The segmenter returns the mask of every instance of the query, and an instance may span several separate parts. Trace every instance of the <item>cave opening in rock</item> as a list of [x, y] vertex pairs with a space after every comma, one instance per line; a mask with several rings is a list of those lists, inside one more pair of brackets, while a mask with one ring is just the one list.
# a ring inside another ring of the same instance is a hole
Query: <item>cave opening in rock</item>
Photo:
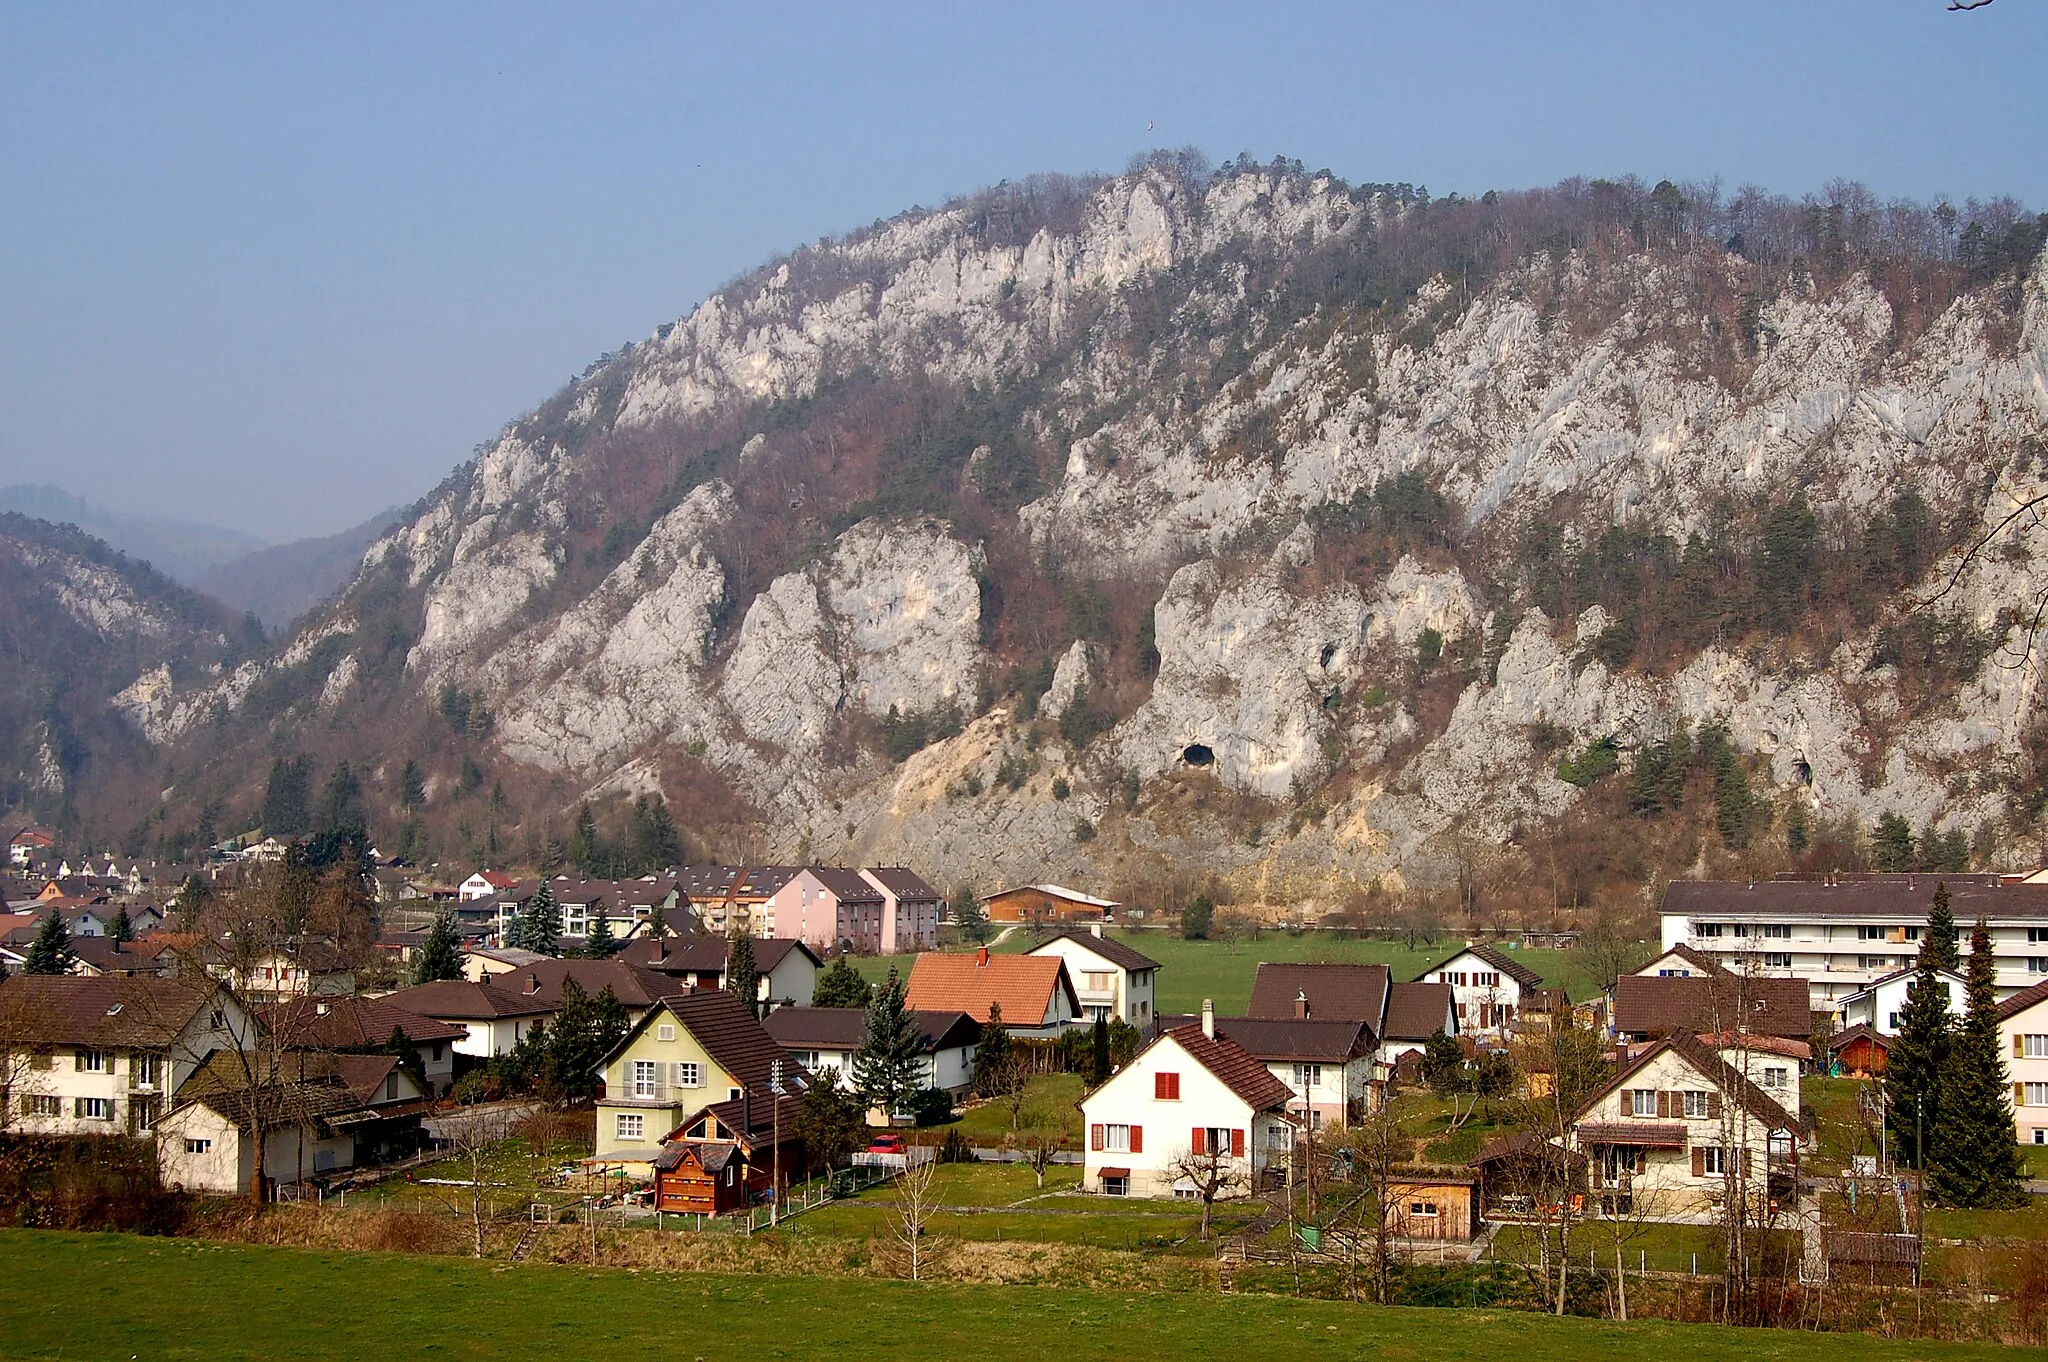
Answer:
[[1185, 747], [1182, 754], [1182, 760], [1187, 765], [1197, 767], [1207, 767], [1214, 763], [1215, 755], [1211, 747], [1205, 744], [1195, 743]]
[[1337, 650], [1335, 643], [1326, 643], [1322, 648], [1320, 655], [1320, 666], [1326, 669], [1331, 665]]

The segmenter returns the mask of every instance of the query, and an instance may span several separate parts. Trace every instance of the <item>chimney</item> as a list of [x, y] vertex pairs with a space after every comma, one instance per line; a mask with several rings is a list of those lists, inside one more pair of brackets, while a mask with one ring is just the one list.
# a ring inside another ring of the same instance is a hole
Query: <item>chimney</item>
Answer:
[[989, 951], [985, 945], [978, 950], [977, 959], [977, 967], [986, 967], [989, 962]]
[[528, 984], [526, 992], [530, 994], [537, 994], [540, 988], [540, 983], [536, 974], [530, 972], [528, 978]]
[[331, 1010], [331, 1004], [324, 1002], [320, 1002], [316, 1004], [316, 1016], [327, 1016]]
[[1213, 1000], [1205, 998], [1202, 1005], [1201, 1020], [1202, 1030], [1205, 1037], [1212, 1040], [1215, 1038], [1215, 1014]]
[[1295, 1016], [1297, 1020], [1306, 1020], [1310, 1013], [1310, 1005], [1304, 990], [1298, 990], [1297, 997], [1295, 1001]]
[[1100, 939], [1103, 935], [1103, 928], [1101, 922], [1094, 922], [1090, 924], [1090, 932], [1093, 937]]

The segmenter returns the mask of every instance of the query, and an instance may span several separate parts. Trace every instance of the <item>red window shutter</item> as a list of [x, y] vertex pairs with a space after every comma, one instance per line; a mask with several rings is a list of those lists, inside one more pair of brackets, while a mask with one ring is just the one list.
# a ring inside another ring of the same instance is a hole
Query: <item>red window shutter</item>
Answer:
[[1134, 1124], [1130, 1128], [1130, 1152], [1134, 1154], [1143, 1152], [1142, 1126]]
[[1191, 1144], [1192, 1153], [1198, 1156], [1206, 1155], [1208, 1151], [1206, 1147], [1206, 1129], [1198, 1127], [1192, 1129]]
[[1246, 1147], [1246, 1132], [1242, 1129], [1233, 1129], [1231, 1133], [1231, 1155], [1235, 1158], [1244, 1158]]
[[1705, 1170], [1704, 1147], [1695, 1146], [1691, 1151], [1692, 1167], [1692, 1177], [1702, 1177], [1706, 1175]]
[[1102, 1151], [1105, 1147], [1105, 1133], [1103, 1124], [1090, 1124], [1090, 1148], [1094, 1151]]
[[1172, 1100], [1179, 1100], [1180, 1095], [1179, 1086], [1179, 1074], [1175, 1072], [1167, 1075], [1169, 1082], [1168, 1098]]

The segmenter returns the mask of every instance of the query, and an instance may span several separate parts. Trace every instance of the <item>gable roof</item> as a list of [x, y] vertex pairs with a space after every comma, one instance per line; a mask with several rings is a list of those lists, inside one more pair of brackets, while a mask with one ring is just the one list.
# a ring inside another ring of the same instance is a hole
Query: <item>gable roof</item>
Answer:
[[787, 1051], [766, 1031], [744, 1002], [724, 990], [700, 990], [671, 994], [649, 1009], [600, 1063], [606, 1067], [666, 1012], [706, 1050], [711, 1059], [744, 1087], [767, 1089], [776, 1060], [783, 1061], [786, 1078], [799, 1069]]
[[2048, 885], [2003, 882], [1997, 874], [1835, 874], [1822, 876], [1782, 877], [1753, 882], [1675, 881], [1668, 886], [1660, 910], [1663, 914], [1727, 920], [1767, 917], [1814, 919], [1853, 917], [1893, 918], [1906, 923], [1925, 923], [1937, 887], [1946, 883], [1951, 893], [1952, 910], [1958, 922], [1972, 922], [1980, 912], [1991, 918], [2048, 918]]
[[[1910, 966], [1893, 970], [1865, 984], [1853, 992], [1835, 1001], [1835, 1007], [1839, 1009], [1850, 1001], [1872, 993], [1879, 988], [1916, 974], [1917, 967]], [[1952, 992], [1952, 997], [1961, 998], [1968, 983], [1960, 972], [1939, 967], [1935, 974], [1962, 988]]]
[[900, 901], [940, 901], [944, 895], [907, 867], [865, 867], [861, 872], [864, 877], [877, 882]]
[[1309, 1019], [1238, 1017], [1216, 1019], [1216, 1031], [1262, 1061], [1309, 1061], [1341, 1063], [1368, 1055], [1377, 1047], [1373, 1029], [1364, 1021], [1322, 1018]]
[[1726, 971], [1709, 977], [1623, 975], [1615, 981], [1613, 1025], [1618, 1032], [1648, 1036], [1670, 1033], [1695, 1033], [1745, 1025], [1749, 1031], [1801, 1040], [1812, 1033], [1811, 994], [1805, 979], [1739, 975]]
[[1125, 970], [1143, 970], [1160, 968], [1159, 963], [1127, 944], [1104, 933], [1099, 936], [1084, 930], [1068, 928], [1053, 932], [1045, 941], [1031, 948], [1026, 954], [1036, 955], [1059, 940], [1073, 941], [1105, 960]]
[[1385, 1039], [1402, 1041], [1425, 1040], [1447, 1026], [1453, 1002], [1452, 988], [1449, 984], [1412, 982], [1394, 983], [1389, 991], [1384, 1031]]
[[631, 1009], [648, 1008], [657, 1001], [677, 991], [675, 982], [666, 975], [616, 959], [585, 959], [551, 958], [486, 976], [482, 986], [501, 992], [513, 993], [542, 1002], [551, 1011], [559, 1008], [567, 986], [573, 980], [592, 998], [609, 986], [620, 1003]]
[[906, 1006], [918, 1011], [963, 1011], [979, 1022], [987, 1022], [991, 1004], [1000, 1004], [1006, 1026], [1026, 1029], [1044, 1025], [1058, 991], [1063, 991], [1075, 1016], [1079, 1014], [1079, 1002], [1061, 959], [1057, 956], [1003, 955], [980, 952], [951, 954], [927, 953], [916, 957], [906, 989]]
[[486, 986], [465, 980], [442, 980], [415, 986], [385, 996], [384, 1001], [398, 1007], [434, 1019], [483, 1020], [552, 1014], [557, 1008], [532, 996]]
[[1805, 1131], [1805, 1123], [1691, 1035], [1681, 1032], [1652, 1043], [1625, 1064], [1601, 1087], [1588, 1097], [1573, 1119], [1582, 1120], [1610, 1095], [1624, 1086], [1628, 1080], [1666, 1051], [1676, 1054], [1722, 1093], [1725, 1100], [1735, 1101], [1773, 1129]]
[[1439, 964], [1431, 966], [1421, 972], [1414, 982], [1424, 982], [1428, 975], [1444, 968], [1461, 956], [1470, 955], [1482, 961], [1513, 980], [1525, 989], [1541, 983], [1541, 975], [1490, 944], [1481, 943], [1465, 946]]
[[416, 1013], [385, 998], [344, 996], [331, 998], [301, 998], [267, 1007], [262, 1012], [263, 1021], [274, 1031], [282, 1028], [289, 1042], [323, 1050], [382, 1046], [388, 1041], [394, 1028], [399, 1029], [415, 1044], [465, 1039], [466, 1029]]
[[150, 975], [21, 975], [0, 982], [0, 1015], [5, 1015], [10, 1038], [38, 1045], [77, 1045], [93, 1048], [159, 1048], [172, 1044], [217, 991]]
[[[671, 975], [682, 973], [724, 973], [730, 954], [730, 942], [724, 937], [647, 936], [627, 943], [611, 958], [639, 967]], [[815, 952], [801, 940], [790, 938], [753, 938], [756, 970], [763, 975], [773, 973], [793, 951], [808, 956], [813, 966], [823, 966]]]
[[739, 1136], [739, 1143], [750, 1148], [765, 1138], [772, 1139], [778, 1127], [784, 1144], [796, 1138], [797, 1118], [801, 1108], [801, 1083], [786, 1082], [787, 1091], [778, 1096], [762, 1091], [734, 1099], [710, 1104], [686, 1115], [673, 1131], [661, 1138], [665, 1146], [673, 1142], [696, 1141], [683, 1133], [708, 1116], [716, 1120], [719, 1126]]
[[987, 896], [982, 902], [987, 903], [1011, 894], [1023, 892], [1033, 892], [1085, 906], [1107, 910], [1120, 906], [1117, 902], [1091, 896], [1056, 884], [1043, 883], [1001, 889]]
[[2048, 979], [2019, 991], [1998, 1004], [1997, 1017], [1999, 1021], [2006, 1021], [2043, 1002], [2048, 1000]]
[[1199, 1024], [1164, 1031], [1152, 1044], [1170, 1039], [1255, 1111], [1286, 1107], [1293, 1097], [1292, 1089], [1269, 1071], [1263, 1061], [1226, 1036], [1208, 1037]]
[[[865, 1008], [779, 1007], [764, 1020], [763, 1027], [779, 1044], [789, 1048], [812, 1049], [858, 1049], [866, 1034]], [[928, 1054], [937, 1049], [973, 1044], [980, 1039], [982, 1025], [963, 1011], [914, 1011], [910, 1014], [919, 1031], [921, 1049]]]
[[1683, 942], [1660, 952], [1655, 958], [1633, 973], [1645, 974], [1661, 961], [1669, 958], [1676, 957], [1707, 975], [1719, 975], [1731, 972], [1710, 956]]
[[105, 936], [86, 937], [78, 936], [71, 939], [71, 951], [78, 960], [100, 973], [153, 972], [163, 967], [162, 956], [173, 949], [172, 944], [164, 940], [133, 940], [124, 943]]
[[1390, 969], [1383, 964], [1310, 964], [1262, 962], [1258, 965], [1247, 1015], [1254, 1017], [1295, 1018], [1297, 996], [1306, 994], [1311, 1018], [1362, 1021], [1377, 1028], [1387, 1012], [1391, 982]]
[[1828, 1042], [1829, 1054], [1834, 1054], [1861, 1040], [1867, 1040], [1878, 1048], [1888, 1053], [1892, 1044], [1892, 1040], [1866, 1023], [1859, 1022], [1833, 1035]]
[[841, 903], [879, 903], [883, 901], [883, 893], [856, 870], [840, 867], [819, 865], [806, 868], [813, 878], [817, 881]]

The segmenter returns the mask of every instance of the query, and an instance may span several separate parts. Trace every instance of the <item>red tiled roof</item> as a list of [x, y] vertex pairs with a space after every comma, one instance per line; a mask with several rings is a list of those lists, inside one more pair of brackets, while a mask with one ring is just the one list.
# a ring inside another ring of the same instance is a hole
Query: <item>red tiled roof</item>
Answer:
[[1263, 1061], [1226, 1036], [1208, 1037], [1199, 1025], [1175, 1028], [1162, 1034], [1161, 1039], [1171, 1039], [1255, 1111], [1286, 1107], [1293, 1097], [1292, 1089], [1269, 1070]]
[[464, 980], [447, 980], [419, 985], [387, 995], [384, 1000], [394, 1006], [434, 1019], [482, 1020], [552, 1014], [556, 1007], [533, 996], [519, 994], [507, 989], [490, 988]]
[[991, 1004], [1000, 1004], [1004, 1022], [1009, 1027], [1032, 1028], [1044, 1025], [1058, 990], [1064, 990], [1075, 1015], [1080, 1009], [1061, 959], [1051, 956], [977, 954], [924, 954], [917, 956], [906, 989], [906, 1006], [918, 1011], [960, 1011], [985, 1024]]
[[380, 1046], [388, 1041], [394, 1028], [401, 1029], [414, 1044], [463, 1039], [467, 1034], [465, 1029], [431, 1018], [394, 1003], [388, 997], [375, 999], [351, 996], [328, 999], [300, 999], [263, 1009], [263, 1020], [275, 1031], [280, 1029], [288, 1043], [327, 1050]]
[[216, 991], [153, 976], [22, 975], [0, 982], [0, 1016], [4, 1016], [9, 1037], [40, 1045], [74, 1044], [97, 1048], [159, 1048], [172, 1042]]

